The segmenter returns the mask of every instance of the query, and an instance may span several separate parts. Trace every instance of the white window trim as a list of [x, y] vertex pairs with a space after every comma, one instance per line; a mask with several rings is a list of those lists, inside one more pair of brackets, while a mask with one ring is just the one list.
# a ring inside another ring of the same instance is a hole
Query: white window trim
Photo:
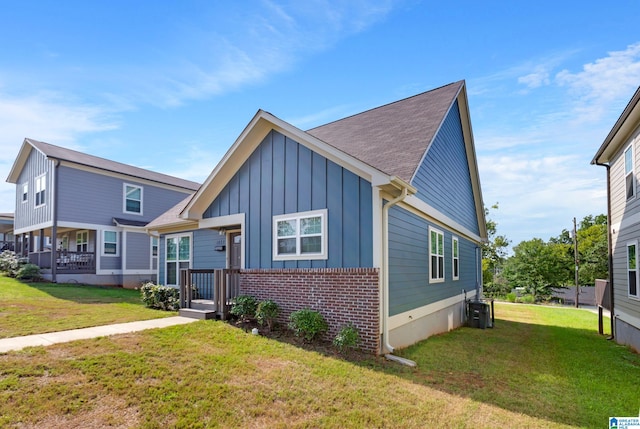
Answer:
[[[101, 240], [100, 247], [101, 256], [108, 257], [120, 257], [120, 242], [121, 238], [118, 230], [114, 229], [105, 229], [100, 232], [101, 236]], [[116, 234], [116, 240], [115, 242], [116, 246], [116, 250], [115, 254], [105, 252], [105, 245], [107, 242], [105, 238], [105, 232], [112, 232]]]
[[[637, 194], [637, 189], [635, 173], [635, 158], [634, 147], [631, 143], [623, 152], [623, 161], [624, 179], [624, 183], [625, 201], [631, 201], [635, 199]], [[631, 176], [633, 192], [633, 194], [631, 197], [627, 197], [627, 181], [629, 176]], [[628, 151], [631, 151], [631, 171], [627, 172], [626, 167], [626, 155]]]
[[[78, 230], [80, 231], [76, 231], [75, 246], [75, 251], [78, 252], [90, 252], [90, 246], [89, 248], [90, 239], [90, 235], [88, 230]], [[79, 244], [78, 240], [78, 236], [86, 234], [86, 250], [78, 250], [78, 246]]]
[[[128, 183], [123, 183], [123, 213], [142, 216], [143, 215], [144, 189], [142, 186], [134, 184]], [[140, 189], [140, 212], [130, 211], [127, 210], [127, 187], [132, 187]]]
[[[294, 213], [273, 216], [273, 228], [272, 232], [273, 250], [272, 260], [276, 261], [299, 260], [324, 260], [328, 259], [328, 209], [318, 210]], [[279, 221], [288, 220], [294, 220], [299, 223], [299, 220], [303, 218], [316, 217], [318, 216], [321, 218], [321, 252], [312, 254], [307, 253], [301, 254], [300, 238], [299, 227], [297, 230], [296, 237], [296, 254], [278, 255], [278, 246], [277, 225]]]
[[[36, 176], [35, 183], [34, 206], [36, 208], [42, 207], [46, 205], [46, 189], [47, 183], [46, 178], [46, 174], [44, 174], [37, 177]], [[42, 200], [45, 201], [38, 204], [38, 195], [42, 192], [43, 197]], [[41, 184], [44, 186], [40, 190], [39, 188]]]
[[[455, 280], [459, 280], [460, 270], [460, 253], [459, 240], [457, 236], [452, 236], [452, 245], [451, 249], [452, 265], [451, 269], [452, 273], [452, 278], [455, 282]], [[455, 249], [457, 248], [458, 255], [455, 257]], [[456, 264], [457, 260], [457, 275], [455, 271]]]
[[23, 184], [22, 185], [22, 191], [21, 198], [21, 202], [24, 203], [28, 202], [28, 182]]
[[[188, 262], [189, 269], [192, 267], [193, 257], [193, 233], [180, 233], [178, 234], [173, 234], [165, 236], [164, 241], [165, 241], [163, 262], [164, 266], [163, 269], [164, 285], [169, 286], [173, 286], [178, 287], [180, 280], [180, 273], [179, 262]], [[177, 264], [176, 283], [174, 284], [169, 284], [167, 281], [167, 264], [168, 262], [166, 256], [167, 249], [167, 245], [168, 239], [178, 238], [177, 258], [176, 261], [172, 261]], [[189, 237], [189, 260], [179, 260], [179, 237]]]
[[[627, 294], [628, 298], [638, 300], [636, 299], [640, 299], [640, 270], [638, 264], [640, 259], [638, 253], [638, 241], [631, 241], [626, 244], [627, 251], [625, 255], [626, 261], [626, 272]], [[628, 250], [630, 246], [635, 246], [636, 255], [636, 266], [635, 270], [636, 284], [636, 295], [632, 295], [629, 290], [629, 286], [628, 281], [630, 268], [629, 265], [629, 250]]]
[[[444, 232], [438, 229], [434, 228], [430, 226], [428, 229], [428, 233], [429, 259], [428, 263], [429, 267], [429, 283], [443, 283], [445, 280], [445, 274], [444, 251]], [[442, 242], [443, 244], [442, 255], [434, 255], [438, 258], [442, 258], [443, 264], [441, 275], [441, 277], [435, 278], [432, 277], [432, 258], [433, 254], [431, 252], [432, 247], [431, 238], [432, 232], [434, 232], [437, 234], [442, 235]]]

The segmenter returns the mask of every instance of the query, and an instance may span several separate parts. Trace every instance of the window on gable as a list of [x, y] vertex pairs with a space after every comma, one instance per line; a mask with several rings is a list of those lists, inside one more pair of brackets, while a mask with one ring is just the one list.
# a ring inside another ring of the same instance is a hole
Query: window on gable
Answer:
[[22, 187], [22, 196], [21, 200], [23, 203], [28, 201], [28, 183], [24, 183]]
[[273, 260], [294, 260], [327, 259], [327, 210], [304, 212], [293, 214], [274, 216], [273, 231]]
[[430, 283], [444, 282], [444, 236], [442, 232], [438, 230], [430, 228], [429, 230], [430, 262]]
[[624, 153], [625, 178], [626, 186], [626, 200], [632, 199], [635, 195], [636, 191], [636, 187], [634, 173], [633, 147], [629, 146]]
[[118, 256], [118, 233], [115, 231], [103, 231], [103, 255], [110, 256]]
[[452, 274], [453, 280], [459, 280], [459, 243], [458, 238], [452, 236]]
[[126, 213], [138, 214], [142, 214], [143, 188], [139, 186], [127, 184], [124, 184], [124, 204], [123, 211]]
[[41, 206], [45, 204], [46, 184], [46, 176], [44, 175], [37, 178], [35, 184], [36, 189], [35, 198], [35, 207]]
[[637, 242], [627, 244], [627, 260], [628, 282], [628, 292], [629, 296], [638, 298], [640, 296], [638, 292], [638, 281], [637, 258]]

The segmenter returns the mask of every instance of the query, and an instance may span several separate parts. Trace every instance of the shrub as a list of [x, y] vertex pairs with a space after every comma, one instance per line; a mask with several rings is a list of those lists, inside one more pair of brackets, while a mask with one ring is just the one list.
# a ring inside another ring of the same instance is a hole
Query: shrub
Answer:
[[40, 271], [40, 267], [34, 264], [28, 263], [20, 266], [15, 275], [16, 279], [33, 281], [41, 279]]
[[142, 285], [140, 289], [141, 293], [141, 298], [142, 300], [148, 308], [158, 309], [168, 311], [176, 311], [180, 308], [179, 293], [177, 289], [171, 287], [156, 285], [150, 282], [149, 282]]
[[272, 330], [276, 319], [280, 312], [280, 308], [277, 303], [271, 300], [266, 300], [260, 302], [257, 307], [255, 314], [257, 320], [260, 325], [266, 324], [269, 330]]
[[21, 266], [25, 264], [25, 261], [18, 257], [15, 252], [11, 251], [5, 251], [0, 254], [0, 271], [5, 272], [8, 276], [12, 277], [16, 277], [17, 273]]
[[336, 336], [333, 341], [333, 345], [342, 353], [349, 349], [354, 349], [358, 348], [361, 341], [358, 329], [350, 322], [341, 328]]
[[305, 340], [310, 341], [314, 340], [315, 338], [328, 330], [328, 324], [319, 312], [308, 309], [303, 309], [291, 313], [290, 318], [289, 328], [293, 330], [296, 336], [303, 337]]
[[515, 303], [517, 298], [516, 294], [512, 292], [511, 292], [506, 295], [507, 302]]
[[240, 295], [235, 298], [235, 301], [230, 310], [230, 314], [237, 316], [243, 320], [250, 319], [255, 317], [258, 303], [255, 297], [248, 295]]
[[528, 294], [521, 297], [521, 301], [522, 303], [531, 304], [535, 303], [535, 297], [532, 295]]

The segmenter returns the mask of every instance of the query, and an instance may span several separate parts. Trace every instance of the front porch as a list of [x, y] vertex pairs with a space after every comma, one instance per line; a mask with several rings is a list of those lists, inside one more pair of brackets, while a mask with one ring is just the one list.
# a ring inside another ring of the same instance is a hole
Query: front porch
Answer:
[[64, 250], [54, 251], [53, 259], [51, 251], [35, 252], [29, 253], [28, 257], [30, 263], [37, 265], [44, 270], [52, 270], [52, 261], [55, 261], [55, 269], [57, 273], [64, 274], [96, 274], [96, 257], [95, 252], [81, 252]]
[[180, 316], [202, 319], [209, 319], [218, 318], [224, 321], [229, 315], [233, 300], [239, 295], [240, 279], [240, 269], [187, 269], [180, 271], [180, 308], [179, 312]]

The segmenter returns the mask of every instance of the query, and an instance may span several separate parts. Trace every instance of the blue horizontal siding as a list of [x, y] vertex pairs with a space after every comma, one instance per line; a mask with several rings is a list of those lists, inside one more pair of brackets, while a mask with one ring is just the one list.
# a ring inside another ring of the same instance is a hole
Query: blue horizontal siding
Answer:
[[[240, 213], [246, 213], [245, 238], [245, 267], [250, 268], [373, 267], [372, 188], [369, 182], [280, 133], [272, 131], [264, 139], [202, 215], [207, 218]], [[273, 261], [272, 228], [273, 216], [328, 208], [328, 260]]]
[[[478, 266], [476, 260], [476, 245], [472, 242], [458, 236], [460, 273], [459, 279], [454, 281], [452, 277], [452, 233], [440, 226], [435, 226], [426, 220], [404, 209], [394, 206], [389, 211], [389, 315], [394, 315], [440, 301], [460, 294], [463, 289], [470, 291], [476, 288]], [[429, 283], [429, 226], [433, 226], [444, 233], [444, 241], [445, 281], [440, 283]]]
[[435, 137], [421, 165], [418, 169], [412, 183], [419, 191], [417, 197], [473, 232], [479, 235], [479, 228], [468, 160], [465, 147], [458, 103], [456, 101], [447, 116], [441, 128]]

